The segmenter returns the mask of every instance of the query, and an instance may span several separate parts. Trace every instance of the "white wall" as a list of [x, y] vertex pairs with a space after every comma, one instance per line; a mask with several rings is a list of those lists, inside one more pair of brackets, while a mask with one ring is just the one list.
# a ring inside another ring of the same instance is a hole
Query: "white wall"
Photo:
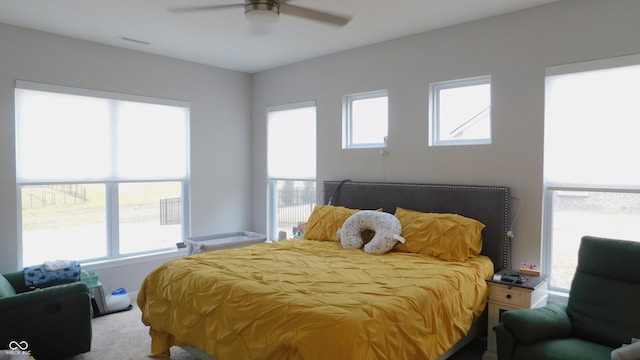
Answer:
[[[266, 131], [265, 110], [267, 106], [309, 100], [317, 101], [317, 177], [319, 181], [340, 179], [411, 182], [501, 185], [511, 186], [513, 196], [524, 200], [524, 207], [514, 226], [513, 263], [540, 262], [541, 238], [544, 96], [544, 73], [547, 66], [636, 53], [640, 53], [640, 1], [565, 0], [560, 2], [497, 17], [451, 27], [344, 52], [258, 73], [253, 77], [253, 166], [253, 228], [266, 232], [266, 163], [265, 159]], [[427, 96], [429, 83], [483, 75], [492, 75], [492, 98], [493, 144], [480, 146], [427, 147]], [[389, 110], [390, 114], [388, 155], [381, 159], [377, 150], [341, 150], [342, 95], [385, 88], [389, 90]]]
[[[251, 204], [250, 181], [250, 117], [249, 104], [251, 75], [88, 42], [21, 28], [0, 24], [0, 273], [18, 269], [18, 258], [16, 203], [13, 94], [15, 79], [189, 101], [191, 105], [191, 230], [194, 235], [250, 229]], [[136, 291], [144, 275], [163, 260], [116, 267], [99, 267], [99, 273], [108, 290], [119, 287]]]

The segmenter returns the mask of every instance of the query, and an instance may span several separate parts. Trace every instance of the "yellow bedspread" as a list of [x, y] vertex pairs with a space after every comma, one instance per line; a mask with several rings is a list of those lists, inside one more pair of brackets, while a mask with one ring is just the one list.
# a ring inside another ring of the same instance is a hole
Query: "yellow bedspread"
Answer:
[[219, 360], [268, 359], [434, 359], [463, 337], [485, 307], [488, 291], [484, 280], [493, 274], [493, 265], [487, 257], [481, 256], [462, 262], [449, 262], [423, 255], [395, 252], [382, 255], [369, 255], [360, 250], [345, 250], [336, 242], [297, 239], [236, 249], [204, 253], [167, 262], [148, 275], [141, 288], [137, 300], [142, 313], [142, 321], [149, 326], [152, 339], [151, 356], [167, 356], [171, 345], [188, 345], [198, 348]]

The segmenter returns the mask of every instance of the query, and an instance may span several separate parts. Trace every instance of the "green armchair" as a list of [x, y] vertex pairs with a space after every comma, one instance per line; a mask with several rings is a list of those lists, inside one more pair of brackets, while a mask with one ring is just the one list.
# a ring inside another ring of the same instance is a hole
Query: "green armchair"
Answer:
[[21, 344], [25, 341], [34, 358], [39, 360], [54, 359], [59, 359], [90, 351], [92, 332], [91, 324], [92, 314], [91, 296], [88, 286], [78, 280], [67, 283], [33, 290], [25, 286], [24, 271], [20, 271], [0, 275], [0, 349], [7, 349], [13, 341]]
[[572, 284], [567, 304], [551, 304], [542, 308], [511, 310], [502, 314], [501, 321], [496, 327], [497, 350], [498, 360], [591, 359], [612, 359], [612, 352], [624, 344], [629, 344], [632, 338], [640, 338], [640, 266], [640, 242], [584, 236], [581, 241], [576, 272]]

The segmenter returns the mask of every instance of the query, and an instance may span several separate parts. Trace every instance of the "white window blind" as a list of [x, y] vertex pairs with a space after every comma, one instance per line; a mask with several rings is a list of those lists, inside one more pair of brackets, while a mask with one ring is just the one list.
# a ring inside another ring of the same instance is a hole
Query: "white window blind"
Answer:
[[188, 167], [189, 104], [185, 102], [125, 95], [121, 94], [18, 81], [15, 90], [17, 181], [22, 184], [51, 182], [151, 180], [160, 178], [166, 180], [187, 178]]
[[[545, 150], [545, 182], [549, 185], [568, 185], [607, 188], [640, 188], [640, 174], [633, 160], [640, 151], [640, 143], [637, 139], [640, 132], [640, 106], [637, 100], [640, 89], [640, 64], [603, 69], [548, 75], [546, 79]], [[560, 72], [552, 67], [551, 72]], [[604, 61], [601, 66], [608, 65]]]
[[316, 110], [314, 101], [296, 104], [292, 104], [285, 107], [269, 107], [268, 112], [268, 178], [291, 179], [315, 179], [316, 173]]

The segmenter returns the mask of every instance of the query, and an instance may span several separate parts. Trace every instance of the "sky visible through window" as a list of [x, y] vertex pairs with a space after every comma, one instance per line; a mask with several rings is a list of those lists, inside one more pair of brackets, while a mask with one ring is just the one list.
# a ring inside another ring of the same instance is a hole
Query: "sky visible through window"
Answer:
[[438, 99], [439, 100], [437, 121], [439, 121], [439, 140], [443, 141], [461, 139], [485, 139], [490, 138], [490, 117], [491, 97], [490, 84], [480, 84], [478, 85], [469, 85], [440, 89]]
[[354, 100], [351, 102], [352, 140], [351, 138], [352, 145], [383, 144], [388, 133], [388, 97], [386, 96], [373, 97]]

